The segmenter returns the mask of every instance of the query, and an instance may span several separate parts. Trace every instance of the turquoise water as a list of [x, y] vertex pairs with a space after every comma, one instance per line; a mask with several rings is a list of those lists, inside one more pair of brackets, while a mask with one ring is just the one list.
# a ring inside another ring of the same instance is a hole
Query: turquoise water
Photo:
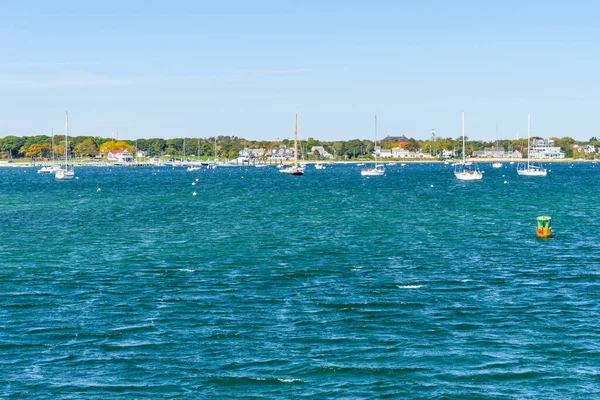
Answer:
[[[438, 163], [390, 167], [386, 176], [364, 179], [356, 166], [333, 166], [321, 171], [310, 168], [303, 178], [279, 174], [275, 168], [247, 169], [233, 167], [192, 173], [170, 168], [78, 168], [78, 181], [58, 182], [31, 169], [0, 168], [0, 398], [222, 398], [245, 397], [270, 398], [592, 398], [600, 391], [600, 234], [596, 224], [600, 214], [600, 166], [553, 164], [547, 178], [518, 177], [514, 167], [495, 171], [487, 164], [482, 182], [457, 182], [450, 167]], [[535, 216], [552, 215], [555, 237], [546, 241], [535, 239]]]

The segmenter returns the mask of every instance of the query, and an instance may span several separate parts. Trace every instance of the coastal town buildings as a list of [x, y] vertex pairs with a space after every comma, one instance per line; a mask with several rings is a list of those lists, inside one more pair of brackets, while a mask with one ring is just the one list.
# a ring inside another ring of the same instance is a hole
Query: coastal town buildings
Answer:
[[333, 159], [334, 157], [332, 154], [325, 150], [323, 146], [313, 146], [311, 149], [311, 153], [313, 153], [317, 152], [322, 159]]
[[505, 151], [503, 147], [487, 147], [482, 150], [473, 152], [472, 156], [480, 158], [516, 158], [518, 159], [523, 157], [522, 153], [518, 150], [510, 151]]
[[133, 157], [132, 153], [126, 150], [113, 150], [107, 153], [107, 160], [111, 161], [124, 162], [132, 162], [134, 158]]
[[395, 147], [391, 149], [383, 149], [379, 146], [376, 146], [374, 152], [379, 158], [384, 158], [419, 159], [423, 159], [434, 158], [430, 153], [423, 153], [421, 149], [417, 152], [413, 151], [409, 151], [401, 147]]
[[535, 159], [562, 159], [566, 156], [564, 152], [562, 152], [560, 147], [554, 146], [554, 141], [550, 139], [538, 139], [536, 140], [532, 140], [530, 148], [530, 158]]

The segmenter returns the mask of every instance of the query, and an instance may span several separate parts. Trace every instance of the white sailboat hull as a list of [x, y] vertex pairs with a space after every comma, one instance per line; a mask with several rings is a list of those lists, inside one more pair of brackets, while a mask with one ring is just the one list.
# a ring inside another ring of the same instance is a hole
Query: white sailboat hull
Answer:
[[503, 164], [498, 162], [496, 162], [492, 164], [492, 167], [495, 168], [502, 168]]
[[523, 169], [521, 170], [517, 170], [518, 175], [523, 176], [547, 176], [547, 171], [544, 169]]
[[304, 173], [304, 168], [297, 166], [289, 166], [291, 167], [281, 168], [279, 172], [284, 174], [299, 175], [303, 175]]
[[455, 172], [455, 175], [458, 180], [465, 181], [470, 181], [481, 180], [483, 175], [480, 171], [463, 171], [461, 172]]
[[383, 176], [385, 173], [385, 171], [373, 169], [364, 169], [366, 170], [361, 170], [361, 175], [364, 176]]
[[74, 171], [72, 170], [68, 171], [62, 170], [60, 170], [56, 172], [55, 177], [58, 180], [70, 180], [74, 179]]

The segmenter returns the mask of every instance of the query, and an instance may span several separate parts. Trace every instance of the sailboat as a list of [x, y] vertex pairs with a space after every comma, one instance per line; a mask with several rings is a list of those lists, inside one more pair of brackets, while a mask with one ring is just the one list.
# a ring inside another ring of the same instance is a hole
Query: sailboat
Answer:
[[[500, 162], [497, 161], [492, 164], [493, 169], [494, 168], [502, 168], [503, 164]], [[498, 149], [498, 120], [496, 123], [496, 149]], [[503, 149], [504, 151], [504, 148]]]
[[528, 143], [527, 160], [527, 164], [520, 162], [517, 167], [517, 171], [518, 175], [523, 176], [547, 176], [547, 170], [536, 164], [530, 162], [530, 113], [528, 113]]
[[464, 112], [462, 112], [462, 134], [463, 144], [462, 155], [463, 157], [462, 164], [455, 165], [455, 169], [454, 173], [457, 179], [463, 181], [467, 181], [482, 180], [482, 173], [477, 167], [476, 163], [467, 163], [466, 158], [465, 138], [464, 125]]
[[37, 174], [46, 174], [55, 173], [59, 170], [61, 169], [58, 165], [57, 166], [55, 161], [54, 140], [54, 134], [52, 130], [52, 138], [51, 142], [52, 150], [52, 164], [50, 165], [41, 167], [37, 172], [39, 173]]
[[215, 169], [217, 165], [217, 137], [215, 134], [214, 141], [214, 158], [213, 162], [208, 164], [207, 167], [209, 169]]
[[58, 180], [71, 180], [75, 177], [73, 165], [69, 169], [68, 156], [68, 148], [69, 150], [68, 141], [68, 112], [65, 112], [65, 168], [58, 170], [55, 174], [55, 178]]
[[200, 140], [198, 137], [197, 148], [198, 156], [198, 161], [196, 162], [192, 162], [190, 166], [188, 166], [187, 170], [188, 172], [197, 171], [201, 169], [200, 158]]
[[377, 116], [375, 116], [375, 140], [374, 147], [375, 145], [374, 155], [375, 159], [375, 163], [374, 167], [361, 169], [361, 175], [366, 177], [375, 176], [381, 176], [385, 174], [385, 168], [383, 164], [378, 164], [377, 159], [377, 152], [376, 148], [377, 142]]
[[299, 176], [304, 175], [304, 167], [300, 166], [298, 162], [298, 115], [296, 114], [295, 136], [294, 143], [294, 164], [286, 168], [279, 169], [281, 173]]

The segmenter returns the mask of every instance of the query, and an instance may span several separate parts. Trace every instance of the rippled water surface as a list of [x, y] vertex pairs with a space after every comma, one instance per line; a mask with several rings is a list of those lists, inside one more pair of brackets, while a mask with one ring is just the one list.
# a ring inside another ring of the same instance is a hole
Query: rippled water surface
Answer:
[[[182, 169], [122, 168], [78, 168], [78, 181], [60, 182], [27, 168], [0, 168], [0, 398], [22, 398], [216, 398], [239, 397], [284, 398], [592, 398], [600, 391], [600, 232], [596, 224], [600, 215], [600, 168], [589, 164], [551, 164], [547, 178], [518, 177], [513, 166], [496, 171], [486, 164], [483, 182], [457, 182], [449, 167], [438, 163], [389, 167], [386, 177], [361, 178], [358, 167], [335, 165], [321, 171], [310, 168], [304, 177], [283, 176], [274, 168], [224, 168], [190, 173]], [[535, 239], [535, 216], [552, 215], [555, 237], [546, 241]]]

